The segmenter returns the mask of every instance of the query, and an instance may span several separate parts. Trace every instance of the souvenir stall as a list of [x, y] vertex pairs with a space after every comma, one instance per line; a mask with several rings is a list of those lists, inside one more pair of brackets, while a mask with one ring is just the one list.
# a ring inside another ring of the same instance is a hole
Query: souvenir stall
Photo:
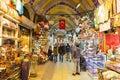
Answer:
[[18, 55], [16, 51], [17, 42], [18, 34], [18, 25], [20, 21], [19, 18], [19, 16], [16, 9], [14, 9], [9, 5], [10, 3], [4, 0], [1, 0], [0, 3], [0, 79], [3, 80], [10, 80], [8, 79], [15, 80], [19, 80], [20, 78], [21, 67], [20, 69], [21, 61], [21, 59], [17, 57]]
[[[96, 27], [99, 26], [100, 33], [99, 34], [99, 44], [102, 44], [100, 45], [99, 46], [99, 47], [104, 54], [106, 54], [107, 60], [105, 64], [105, 68], [98, 68], [98, 80], [118, 80], [120, 79], [119, 68], [120, 67], [119, 64], [119, 47], [120, 43], [119, 30], [119, 22], [118, 15], [119, 9], [115, 9], [118, 8], [119, 0], [112, 0], [114, 1], [107, 0], [109, 1], [104, 1], [104, 3], [99, 7], [97, 7], [99, 8], [94, 11], [98, 12], [94, 14], [98, 14], [99, 12], [103, 12], [101, 13], [100, 14], [103, 15], [101, 14], [105, 12], [105, 14], [107, 14], [106, 16], [102, 16], [101, 18], [103, 18], [103, 20], [99, 19], [100, 17], [99, 15], [97, 17], [96, 15], [95, 22], [97, 23], [96, 26]], [[102, 10], [101, 8], [102, 6]]]
[[38, 64], [45, 63], [47, 60], [48, 59], [47, 54], [48, 49], [50, 45], [49, 41], [50, 37], [49, 32], [48, 31], [49, 27], [47, 22], [38, 22], [36, 25], [35, 32], [34, 30], [33, 36], [34, 34], [33, 47], [33, 52], [37, 54], [38, 54], [39, 58], [38, 56], [39, 60], [38, 58]]
[[[27, 54], [23, 52], [22, 54], [21, 48], [23, 47], [19, 47], [20, 44], [19, 43], [20, 39], [19, 41], [19, 29], [20, 29], [19, 25], [21, 22], [23, 18], [21, 18], [24, 11], [23, 10], [23, 6], [21, 0], [17, 0], [17, 2], [15, 2], [12, 0], [0, 0], [0, 80], [21, 80], [22, 76], [23, 77], [27, 78], [25, 80], [28, 78], [28, 73], [25, 73], [29, 71], [29, 66], [26, 66], [23, 68], [25, 62], [28, 62], [28, 54]], [[21, 76], [21, 71], [27, 75], [22, 74], [24, 75]], [[28, 67], [27, 71], [25, 69], [25, 72], [24, 71], [25, 67]], [[29, 23], [24, 23], [27, 24]], [[21, 62], [24, 61], [23, 63]], [[19, 8], [18, 6], [19, 4]], [[22, 80], [24, 80], [23, 78]]]
[[97, 71], [98, 68], [104, 68], [105, 66], [106, 59], [106, 55], [104, 55], [104, 53], [99, 50], [98, 47], [98, 38], [96, 37], [98, 37], [96, 32], [92, 32], [92, 33], [90, 31], [89, 36], [90, 34], [91, 33], [92, 34], [91, 37], [87, 40], [87, 44], [86, 47], [87, 45], [85, 57], [86, 59], [87, 67], [87, 71], [90, 76], [92, 76], [93, 80], [94, 79], [98, 78]]
[[[98, 29], [99, 31], [98, 27], [94, 27], [91, 22], [92, 20], [89, 21], [88, 17], [85, 17], [87, 18], [83, 20], [82, 25], [80, 28], [81, 30], [80, 34], [78, 36], [82, 45], [83, 42], [85, 44], [81, 46], [84, 46], [84, 48], [82, 52], [82, 53], [84, 56], [86, 60], [86, 66], [88, 74], [94, 79], [98, 78], [98, 76], [97, 69], [99, 68], [103, 68], [105, 67], [106, 57], [106, 56], [103, 51], [102, 53], [100, 49], [99, 48], [99, 44], [98, 46], [99, 42], [98, 38], [99, 40], [99, 36]], [[85, 27], [82, 27], [83, 26]]]

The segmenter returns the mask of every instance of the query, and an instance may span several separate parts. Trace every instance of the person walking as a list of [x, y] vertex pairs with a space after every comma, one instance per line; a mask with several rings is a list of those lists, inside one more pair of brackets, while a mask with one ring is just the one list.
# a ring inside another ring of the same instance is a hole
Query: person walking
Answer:
[[48, 50], [48, 56], [49, 60], [53, 61], [51, 60], [53, 60], [52, 51], [53, 53], [51, 46], [50, 46]]
[[65, 53], [65, 47], [63, 43], [61, 43], [58, 49], [59, 55], [59, 59], [62, 63], [63, 61], [63, 57]]
[[54, 58], [53, 59], [56, 64], [57, 61], [58, 49], [57, 45], [55, 43], [53, 50], [53, 54]]
[[76, 74], [79, 75], [80, 75], [80, 64], [79, 66], [80, 62], [80, 53], [81, 51], [79, 47], [79, 44], [75, 44], [75, 49], [74, 47], [72, 55], [73, 59], [74, 66], [73, 70], [75, 71], [71, 74], [75, 76]]
[[67, 43], [66, 48], [66, 60], [71, 62], [71, 45], [70, 47], [69, 43]]

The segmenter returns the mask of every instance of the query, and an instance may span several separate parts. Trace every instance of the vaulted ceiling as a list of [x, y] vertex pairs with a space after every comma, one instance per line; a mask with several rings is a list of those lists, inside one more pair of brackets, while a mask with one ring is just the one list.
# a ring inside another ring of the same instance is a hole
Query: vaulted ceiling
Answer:
[[[76, 25], [74, 21], [74, 20], [76, 16], [77, 15], [81, 16], [90, 11], [94, 9], [95, 7], [95, 1], [98, 1], [96, 0], [35, 0], [33, 4], [33, 8], [37, 14], [46, 16], [47, 20], [50, 21], [54, 21], [54, 25], [52, 25], [53, 29], [55, 27], [56, 29], [59, 25], [59, 19], [65, 19], [66, 21], [66, 26], [67, 28], [65, 29], [70, 30], [72, 30]], [[79, 3], [80, 5], [77, 9], [76, 7]]]

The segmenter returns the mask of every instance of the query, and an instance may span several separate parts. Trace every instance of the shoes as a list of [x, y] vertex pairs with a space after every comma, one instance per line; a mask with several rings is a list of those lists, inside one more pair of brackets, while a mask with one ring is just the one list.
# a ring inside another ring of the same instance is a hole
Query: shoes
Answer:
[[74, 76], [77, 74], [73, 73], [71, 74]]
[[73, 76], [78, 75], [80, 75], [80, 73], [78, 72], [74, 73], [72, 73]]
[[78, 75], [80, 75], [80, 73], [78, 72], [75, 73]]

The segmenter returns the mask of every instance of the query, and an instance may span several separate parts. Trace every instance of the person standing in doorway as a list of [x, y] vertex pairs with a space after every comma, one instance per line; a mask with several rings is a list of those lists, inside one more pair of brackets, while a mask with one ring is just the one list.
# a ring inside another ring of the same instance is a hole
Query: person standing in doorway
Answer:
[[75, 44], [75, 48], [73, 50], [72, 54], [74, 66], [73, 70], [74, 68], [74, 72], [71, 74], [75, 76], [76, 74], [79, 75], [80, 75], [80, 65], [79, 67], [80, 61], [80, 53], [81, 51], [79, 47], [79, 44]]

